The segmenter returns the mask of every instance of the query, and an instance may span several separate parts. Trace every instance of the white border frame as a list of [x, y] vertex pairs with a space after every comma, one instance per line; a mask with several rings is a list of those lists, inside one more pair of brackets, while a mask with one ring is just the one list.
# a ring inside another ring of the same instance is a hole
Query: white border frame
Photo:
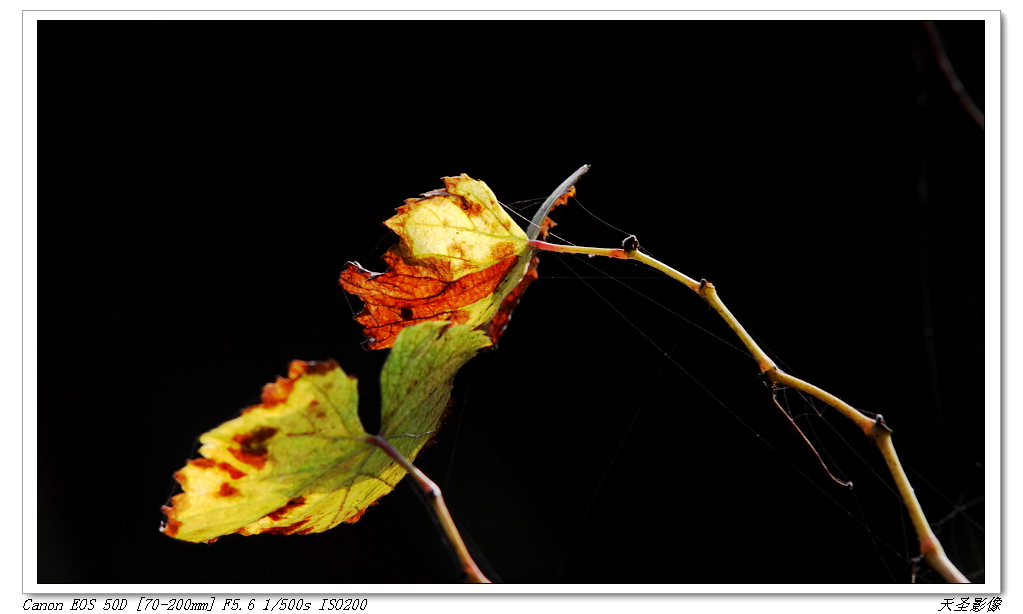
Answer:
[[[809, 11], [681, 11], [453, 11], [280, 11], [258, 12], [210, 11], [38, 11], [23, 11], [23, 208], [23, 373], [22, 592], [40, 595], [58, 593], [81, 595], [234, 595], [250, 597], [272, 593], [292, 595], [321, 595], [341, 590], [346, 596], [393, 593], [498, 595], [517, 594], [676, 594], [681, 593], [710, 594], [824, 594], [949, 595], [951, 587], [939, 585], [763, 585], [666, 585], [658, 584], [636, 585], [259, 585], [257, 594], [250, 585], [191, 584], [187, 585], [76, 585], [36, 583], [37, 562], [35, 549], [37, 487], [36, 483], [37, 393], [37, 309], [36, 90], [36, 23], [42, 20], [120, 20], [189, 19], [210, 20], [411, 19], [434, 20], [561, 19], [774, 20], [870, 20], [976, 19], [985, 21], [985, 159], [985, 217], [986, 231], [984, 280], [986, 385], [985, 414], [987, 433], [985, 484], [987, 502], [985, 524], [986, 584], [970, 586], [966, 594], [981, 596], [1002, 592], [1002, 502], [1001, 443], [1007, 421], [1001, 415], [1002, 372], [993, 366], [1001, 364], [1002, 303], [1001, 298], [1001, 146], [1001, 19], [998, 11]], [[968, 292], [976, 290], [976, 280], [964, 280]], [[827, 601], [825, 606], [834, 611], [835, 601]]]

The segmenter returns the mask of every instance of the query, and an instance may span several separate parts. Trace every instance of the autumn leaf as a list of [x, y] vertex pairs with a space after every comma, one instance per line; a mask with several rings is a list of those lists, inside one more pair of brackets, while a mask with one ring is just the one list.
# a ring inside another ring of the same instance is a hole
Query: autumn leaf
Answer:
[[[200, 458], [191, 460], [174, 475], [184, 490], [162, 509], [168, 517], [162, 529], [167, 535], [190, 542], [210, 541], [229, 533], [249, 535], [261, 533], [298, 534], [321, 532], [345, 522], [356, 522], [370, 505], [392, 490], [406, 471], [369, 441], [357, 413], [358, 396], [356, 380], [345, 374], [335, 361], [316, 363], [293, 361], [287, 377], [265, 386], [260, 404], [201, 436]], [[406, 328], [398, 336], [381, 374], [382, 404], [381, 436], [411, 461], [436, 432], [450, 397], [451, 380], [458, 369], [489, 341], [482, 332], [444, 322], [429, 322]]]
[[525, 249], [527, 236], [502, 208], [496, 197], [486, 184], [462, 174], [458, 177], [444, 177], [445, 188], [423, 194], [423, 198], [408, 199], [395, 216], [383, 223], [402, 239], [399, 249], [406, 259], [436, 271], [440, 280], [451, 281], [494, 265], [519, 254]]
[[364, 328], [369, 349], [389, 348], [404, 327], [423, 321], [444, 320], [476, 327], [488, 322], [498, 310], [504, 297], [515, 287], [526, 269], [529, 259], [520, 257], [529, 250], [527, 236], [503, 209], [487, 184], [464, 175], [443, 178], [445, 187], [408, 200], [385, 224], [399, 235], [399, 242], [382, 257], [389, 268], [386, 273], [374, 273], [364, 269], [357, 263], [349, 263], [339, 280], [345, 290], [360, 297], [366, 306], [356, 319]]
[[566, 199], [574, 183], [589, 168], [585, 165], [563, 183], [538, 212], [527, 234], [509, 217], [487, 185], [466, 175], [442, 178], [446, 187], [409, 200], [384, 224], [399, 235], [399, 242], [383, 255], [388, 271], [375, 274], [352, 261], [340, 275], [340, 283], [345, 290], [360, 297], [366, 307], [355, 318], [364, 328], [369, 349], [389, 348], [402, 328], [422, 321], [446, 320], [488, 330], [493, 344], [507, 325], [510, 314], [529, 282], [536, 278], [536, 260], [527, 241], [541, 233], [545, 236], [552, 223], [546, 216], [549, 210]]

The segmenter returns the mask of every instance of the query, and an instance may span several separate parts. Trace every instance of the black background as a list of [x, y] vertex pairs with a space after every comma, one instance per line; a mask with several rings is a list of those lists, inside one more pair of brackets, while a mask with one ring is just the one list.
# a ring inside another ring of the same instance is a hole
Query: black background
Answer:
[[[348, 259], [375, 270], [393, 235], [380, 225], [404, 199], [441, 186], [440, 176], [462, 173], [485, 180], [504, 203], [543, 198], [581, 163], [593, 168], [579, 183], [579, 204], [640, 240], [656, 257], [694, 277], [712, 280], [738, 319], [791, 371], [885, 418], [931, 522], [972, 503], [935, 528], [952, 558], [975, 581], [983, 581], [983, 137], [939, 71], [920, 22], [470, 22], [440, 12], [428, 22], [43, 22], [39, 26], [39, 236], [38, 581], [42, 583], [350, 583], [459, 581], [459, 570], [412, 487], [404, 482], [358, 523], [311, 536], [228, 536], [209, 546], [176, 542], [157, 531], [175, 472], [194, 452], [196, 437], [250, 404], [292, 359], [336, 359], [360, 380], [366, 422], [378, 408], [373, 383], [386, 352], [365, 353], [353, 314], [360, 304], [340, 291], [336, 278]], [[547, 255], [497, 351], [476, 357], [455, 379], [453, 417], [416, 463], [436, 479], [484, 571], [497, 581], [539, 583], [879, 583], [908, 581], [915, 540], [879, 456], [867, 440], [830, 410], [826, 420], [799, 418], [837, 472], [856, 483], [851, 494], [830, 483], [766, 398], [752, 361], [644, 296], [734, 344], [724, 325], [685, 287], [629, 263]], [[983, 24], [940, 22], [937, 29], [966, 89], [983, 109]], [[614, 247], [624, 236], [572, 204], [558, 212], [555, 233], [576, 244]], [[794, 414], [808, 410], [791, 395]]]

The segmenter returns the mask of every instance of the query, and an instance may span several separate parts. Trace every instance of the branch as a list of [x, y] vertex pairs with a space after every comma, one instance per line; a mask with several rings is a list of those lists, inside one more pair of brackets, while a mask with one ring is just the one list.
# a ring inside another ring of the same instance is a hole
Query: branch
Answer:
[[433, 511], [462, 565], [468, 581], [472, 583], [492, 583], [483, 574], [471, 557], [444, 502], [441, 491], [438, 486], [408, 460], [386, 440], [378, 435], [373, 435], [364, 439], [369, 443], [375, 445], [382, 450], [409, 472], [430, 503]]
[[940, 40], [939, 34], [933, 21], [925, 21], [923, 23], [930, 47], [936, 61], [948, 84], [961, 105], [975, 123], [983, 130], [985, 122], [984, 114], [974, 101], [957, 75]]
[[891, 440], [891, 432], [880, 415], [871, 418], [830, 393], [782, 371], [777, 365], [758, 345], [719, 298], [714, 285], [705, 280], [697, 281], [653, 258], [640, 252], [638, 242], [633, 235], [623, 240], [623, 249], [609, 249], [559, 245], [533, 240], [529, 241], [531, 246], [540, 250], [601, 256], [639, 261], [679, 281], [702, 297], [722, 318], [739, 338], [756, 361], [763, 376], [773, 384], [782, 384], [799, 390], [821, 400], [836, 409], [860, 428], [878, 447], [887, 465], [909, 514], [920, 544], [920, 552], [925, 561], [951, 583], [969, 583], [968, 579], [949, 561], [939, 541], [932, 531], [898, 458]]

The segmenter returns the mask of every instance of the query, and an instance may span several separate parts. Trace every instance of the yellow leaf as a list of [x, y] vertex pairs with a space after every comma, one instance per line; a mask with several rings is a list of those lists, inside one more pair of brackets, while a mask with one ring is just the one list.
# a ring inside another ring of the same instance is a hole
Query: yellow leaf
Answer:
[[399, 250], [406, 261], [430, 268], [442, 282], [451, 282], [467, 274], [483, 270], [511, 257], [520, 255], [528, 248], [526, 235], [502, 208], [494, 194], [484, 182], [472, 179], [464, 173], [458, 177], [443, 177], [445, 188], [423, 194], [423, 198], [407, 199], [396, 215], [383, 223], [401, 237]]

